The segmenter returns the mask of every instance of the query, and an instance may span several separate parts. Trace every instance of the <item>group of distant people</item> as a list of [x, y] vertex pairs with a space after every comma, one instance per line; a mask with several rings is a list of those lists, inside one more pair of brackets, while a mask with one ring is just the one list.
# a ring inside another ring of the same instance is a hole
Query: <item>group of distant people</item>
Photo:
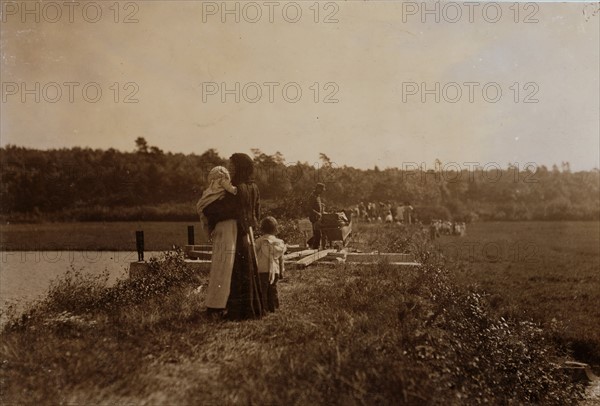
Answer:
[[454, 222], [447, 220], [435, 219], [431, 221], [430, 228], [430, 236], [432, 240], [441, 236], [442, 235], [451, 235], [464, 236], [466, 233], [466, 222]]
[[414, 213], [414, 209], [409, 201], [401, 204], [398, 204], [391, 202], [386, 203], [382, 202], [377, 203], [373, 202], [360, 202], [354, 210], [355, 217], [357, 217], [360, 221], [371, 222], [398, 223], [408, 225], [415, 223]]

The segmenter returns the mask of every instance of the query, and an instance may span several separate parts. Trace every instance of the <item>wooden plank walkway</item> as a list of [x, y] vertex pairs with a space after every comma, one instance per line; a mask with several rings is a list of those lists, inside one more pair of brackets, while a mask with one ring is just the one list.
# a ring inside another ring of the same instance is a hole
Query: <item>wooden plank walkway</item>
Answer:
[[289, 261], [293, 259], [300, 259], [303, 257], [316, 253], [319, 250], [313, 249], [309, 249], [305, 250], [294, 252], [287, 254], [284, 255], [284, 259], [285, 261]]
[[295, 263], [297, 267], [306, 267], [316, 261], [327, 256], [330, 253], [334, 251], [335, 250], [329, 249], [327, 250], [318, 251], [316, 252], [308, 255], [299, 260]]
[[[385, 263], [397, 268], [419, 266], [422, 265], [417, 262], [412, 254], [404, 253], [380, 253], [376, 252], [370, 253], [347, 252], [346, 250], [337, 251], [333, 249], [320, 250], [310, 249], [298, 250], [298, 247], [294, 247], [297, 251], [285, 254], [284, 258], [286, 269], [304, 269], [315, 263], [335, 267], [344, 264], [358, 264], [366, 266], [372, 266], [381, 263]], [[185, 262], [187, 266], [201, 274], [207, 274], [210, 270], [212, 251], [212, 245], [203, 244], [201, 245], [188, 245], [184, 247], [184, 253], [186, 257]], [[148, 271], [148, 266], [147, 262], [131, 262], [129, 272], [131, 278], [136, 278]]]

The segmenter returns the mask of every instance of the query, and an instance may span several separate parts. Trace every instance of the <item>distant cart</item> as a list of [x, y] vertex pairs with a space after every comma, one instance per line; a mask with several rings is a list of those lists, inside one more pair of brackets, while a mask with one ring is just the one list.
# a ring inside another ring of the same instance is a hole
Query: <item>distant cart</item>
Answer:
[[[352, 232], [352, 220], [351, 213], [347, 212], [342, 212], [338, 213], [331, 213], [323, 214], [320, 227], [321, 235], [321, 243], [323, 250], [328, 244], [331, 248], [334, 241], [341, 241], [343, 246], [347, 245], [350, 236]], [[341, 221], [344, 217], [347, 221]]]

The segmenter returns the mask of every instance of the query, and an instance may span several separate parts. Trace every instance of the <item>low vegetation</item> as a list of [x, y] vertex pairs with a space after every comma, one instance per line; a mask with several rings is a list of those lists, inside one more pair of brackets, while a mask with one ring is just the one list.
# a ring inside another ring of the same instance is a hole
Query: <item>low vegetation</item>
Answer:
[[143, 279], [123, 281], [109, 288], [102, 277], [88, 277], [71, 273], [52, 286], [47, 297], [20, 316], [14, 315], [1, 334], [0, 375], [2, 403], [56, 403], [287, 404], [520, 404], [534, 402], [561, 405], [577, 402], [583, 389], [569, 380], [558, 366], [567, 354], [551, 337], [555, 332], [542, 330], [539, 325], [508, 314], [502, 317], [481, 294], [459, 284], [417, 230], [364, 228], [354, 243], [414, 251], [424, 263], [420, 268], [398, 270], [383, 262], [374, 266], [315, 267], [290, 272], [280, 284], [281, 310], [261, 320], [235, 323], [211, 321], [202, 315], [206, 278], [185, 272], [180, 253], [171, 253], [152, 263], [152, 271]]
[[460, 283], [467, 286], [476, 285], [479, 290], [486, 292], [487, 299], [498, 312], [506, 317], [525, 318], [533, 320], [549, 331], [560, 325], [553, 339], [570, 348], [577, 360], [591, 364], [600, 374], [600, 308], [597, 304], [600, 298], [600, 222], [545, 222], [511, 223], [470, 224], [466, 238], [445, 237], [435, 243], [444, 255], [445, 263]]

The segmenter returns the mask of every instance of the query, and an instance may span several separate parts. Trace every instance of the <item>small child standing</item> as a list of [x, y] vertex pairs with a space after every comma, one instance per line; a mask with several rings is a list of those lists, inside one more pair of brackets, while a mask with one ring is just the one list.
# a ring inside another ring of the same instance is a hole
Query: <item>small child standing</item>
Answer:
[[231, 181], [229, 171], [224, 166], [215, 166], [208, 174], [208, 179], [209, 186], [203, 193], [196, 206], [200, 218], [201, 228], [201, 232], [204, 234], [203, 237], [207, 242], [210, 237], [209, 232], [208, 221], [206, 217], [203, 213], [204, 208], [215, 201], [223, 198], [226, 192], [233, 194], [237, 194], [237, 188], [231, 184]]
[[278, 224], [275, 218], [270, 216], [265, 218], [261, 222], [261, 230], [263, 235], [256, 240], [255, 243], [262, 296], [262, 301], [263, 309], [270, 312], [274, 312], [279, 306], [277, 287], [277, 281], [283, 276], [284, 268], [284, 255], [286, 248], [284, 241], [276, 237], [278, 230]]

